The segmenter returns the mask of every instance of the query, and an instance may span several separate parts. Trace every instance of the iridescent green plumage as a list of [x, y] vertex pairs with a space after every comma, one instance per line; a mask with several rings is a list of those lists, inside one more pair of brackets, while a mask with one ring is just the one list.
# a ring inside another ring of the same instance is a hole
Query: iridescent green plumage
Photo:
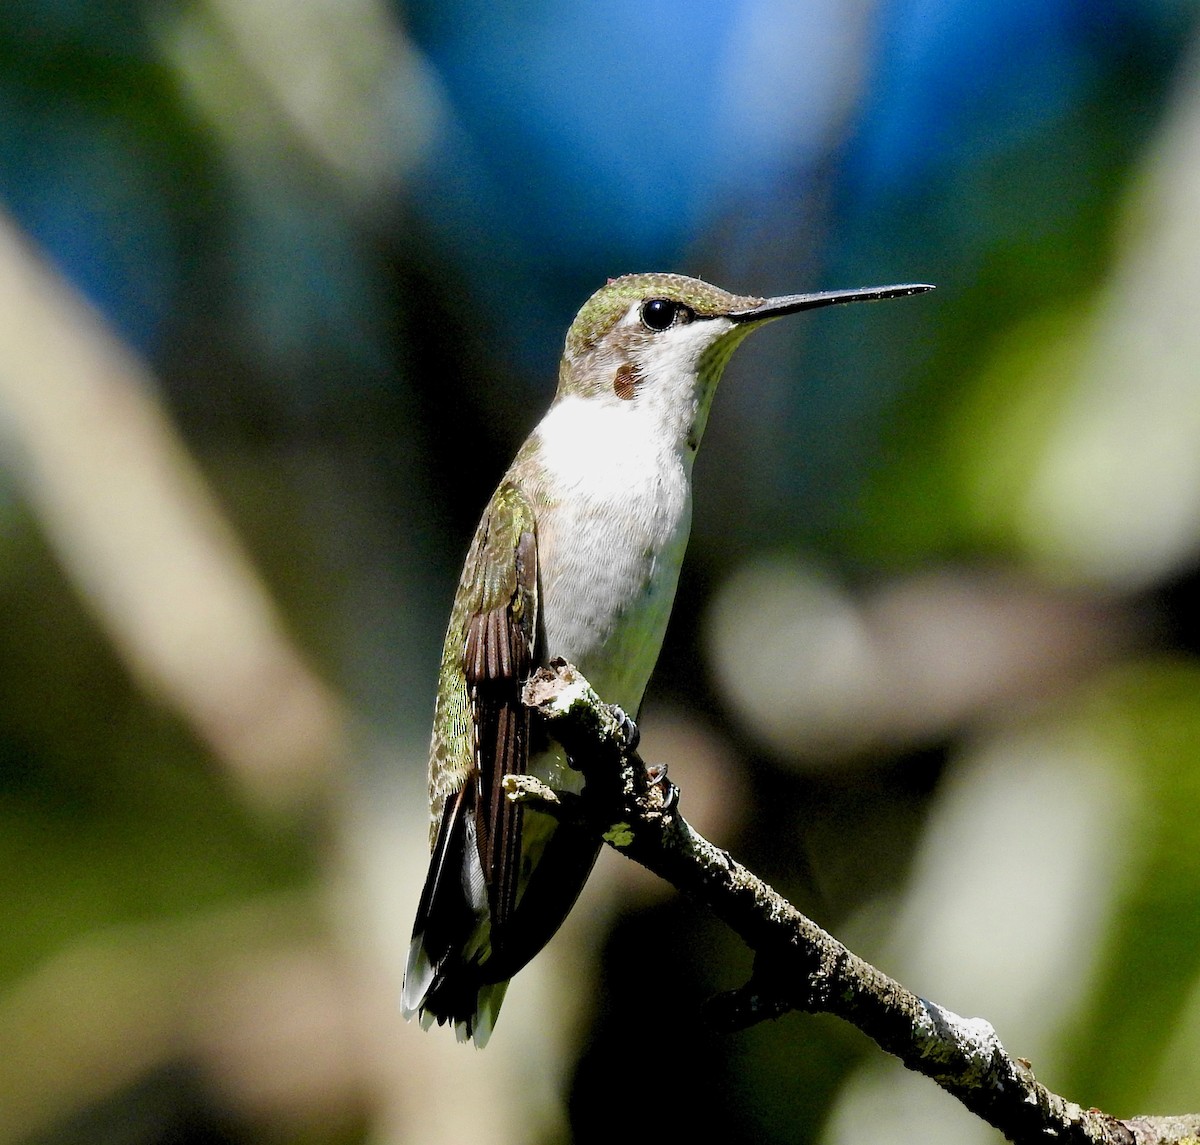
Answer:
[[677, 274], [632, 274], [610, 281], [605, 288], [595, 293], [581, 309], [569, 329], [566, 341], [566, 360], [578, 358], [603, 340], [617, 320], [627, 313], [630, 306], [644, 299], [659, 297], [675, 300], [688, 307], [701, 318], [723, 315], [735, 310], [749, 309], [762, 303], [764, 299], [748, 296], [737, 296], [702, 281]]
[[517, 556], [524, 536], [536, 543], [536, 518], [525, 496], [507, 480], [492, 497], [467, 555], [443, 648], [432, 737], [430, 776], [431, 844], [436, 833], [447, 794], [460, 789], [472, 768], [474, 737], [464, 659], [469, 627], [473, 618], [508, 609], [532, 649], [537, 619], [536, 574], [524, 583], [518, 569]]

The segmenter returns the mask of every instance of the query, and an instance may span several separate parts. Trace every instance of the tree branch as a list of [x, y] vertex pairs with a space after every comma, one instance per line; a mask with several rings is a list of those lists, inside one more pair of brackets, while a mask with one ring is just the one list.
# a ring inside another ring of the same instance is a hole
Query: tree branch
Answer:
[[[847, 949], [746, 868], [694, 831], [679, 812], [675, 789], [664, 777], [652, 777], [629, 742], [626, 727], [571, 665], [555, 660], [549, 669], [540, 669], [525, 687], [524, 703], [540, 714], [588, 782], [582, 800], [570, 813], [584, 815], [606, 842], [715, 911], [757, 954], [750, 982], [710, 1003], [709, 1016], [728, 1029], [742, 1028], [791, 1010], [831, 1013], [853, 1024], [911, 1069], [929, 1077], [1018, 1145], [1035, 1142], [1074, 1145], [1170, 1145], [1200, 1138], [1200, 1115], [1119, 1119], [1095, 1109], [1086, 1110], [1041, 1086], [1027, 1061], [1009, 1056], [991, 1025], [981, 1018], [964, 1018], [918, 996]], [[510, 797], [548, 805], [547, 794], [533, 784], [510, 784]]]

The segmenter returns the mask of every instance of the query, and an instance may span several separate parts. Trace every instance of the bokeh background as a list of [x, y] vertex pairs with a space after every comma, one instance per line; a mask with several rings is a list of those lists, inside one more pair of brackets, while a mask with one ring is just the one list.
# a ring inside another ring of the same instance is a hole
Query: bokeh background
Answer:
[[1187, 0], [614, 0], [565, 4], [534, 0], [6, 0], [0, 17], [0, 1143], [511, 1143], [657, 1139], [692, 1119], [731, 1142], [986, 1141], [995, 1136], [842, 1024], [798, 1015], [728, 1038], [705, 1029], [701, 1002], [746, 976], [750, 960], [710, 917], [608, 853], [564, 932], [515, 983], [486, 1053], [403, 1024], [397, 1003], [405, 946], [425, 864], [424, 764], [439, 644], [463, 552], [490, 489], [550, 398], [562, 335], [579, 305], [608, 275], [670, 268], [753, 294], [904, 281], [936, 282], [934, 295], [789, 319], [755, 336], [729, 366], [697, 467], [695, 531], [667, 644], [641, 720], [647, 757], [668, 762], [688, 815], [865, 956], [944, 1006], [986, 1017], [1052, 1088], [1120, 1115], [1200, 1109], [1200, 631], [1194, 609], [1200, 548], [1200, 10]]

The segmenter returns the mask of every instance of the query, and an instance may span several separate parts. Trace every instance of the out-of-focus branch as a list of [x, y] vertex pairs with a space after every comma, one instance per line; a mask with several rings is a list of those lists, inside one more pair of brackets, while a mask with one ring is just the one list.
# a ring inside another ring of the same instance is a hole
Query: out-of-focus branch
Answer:
[[342, 753], [343, 722], [339, 704], [291, 643], [265, 591], [155, 395], [153, 378], [88, 304], [39, 257], [6, 215], [0, 212], [0, 445], [3, 457], [64, 567], [142, 684], [183, 716], [253, 797], [271, 802], [300, 800], [321, 785]]
[[[650, 778], [616, 717], [572, 666], [559, 661], [538, 672], [526, 687], [525, 703], [541, 715], [588, 780], [580, 805], [607, 843], [711, 908], [757, 953], [752, 981], [715, 1001], [710, 1015], [728, 1028], [739, 1028], [793, 1010], [830, 1013], [849, 1021], [912, 1069], [929, 1077], [1014, 1142], [1080, 1145], [1163, 1145], [1200, 1137], [1200, 1115], [1119, 1119], [1095, 1109], [1086, 1110], [1041, 1086], [1027, 1062], [1009, 1056], [988, 1021], [964, 1018], [916, 995], [847, 949], [746, 868], [694, 831], [679, 812], [675, 789]], [[512, 785], [511, 797], [538, 802], [545, 798], [537, 789]]]

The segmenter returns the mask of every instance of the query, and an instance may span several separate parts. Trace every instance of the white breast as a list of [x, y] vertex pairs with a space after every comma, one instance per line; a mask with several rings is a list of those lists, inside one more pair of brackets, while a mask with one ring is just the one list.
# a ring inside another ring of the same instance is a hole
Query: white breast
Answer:
[[547, 479], [548, 508], [538, 513], [538, 550], [547, 656], [563, 656], [577, 665], [603, 698], [635, 714], [661, 648], [691, 524], [690, 453], [678, 449], [636, 403], [567, 397], [556, 403], [538, 428], [539, 456]]

